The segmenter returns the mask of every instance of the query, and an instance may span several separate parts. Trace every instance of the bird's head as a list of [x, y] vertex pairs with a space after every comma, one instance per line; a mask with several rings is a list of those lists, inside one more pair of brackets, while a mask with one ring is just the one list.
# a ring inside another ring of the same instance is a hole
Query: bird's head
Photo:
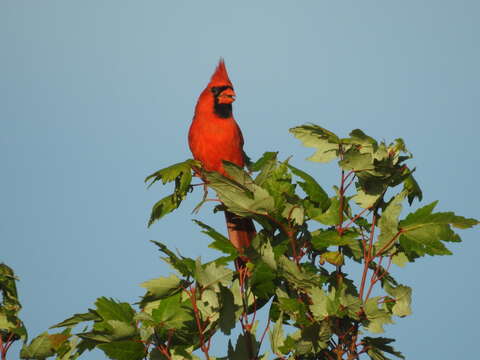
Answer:
[[225, 65], [224, 60], [221, 58], [217, 67], [214, 73], [211, 78], [210, 82], [207, 87], [210, 90], [218, 104], [230, 104], [234, 102], [236, 94], [233, 89], [233, 86], [229, 78]]
[[229, 78], [223, 59], [220, 60], [211, 78], [209, 83], [201, 95], [197, 104], [197, 112], [210, 113], [213, 111], [215, 115], [221, 118], [227, 118], [232, 117], [232, 104], [235, 100], [236, 95], [234, 91], [233, 86]]

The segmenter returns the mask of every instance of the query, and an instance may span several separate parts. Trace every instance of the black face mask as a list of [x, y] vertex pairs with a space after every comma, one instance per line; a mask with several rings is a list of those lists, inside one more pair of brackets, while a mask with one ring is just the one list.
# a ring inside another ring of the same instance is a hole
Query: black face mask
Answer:
[[215, 114], [219, 116], [221, 118], [228, 118], [232, 116], [232, 104], [220, 104], [218, 101], [218, 97], [224, 90], [229, 89], [234, 89], [230, 86], [220, 86], [218, 87], [213, 87], [211, 88], [211, 92], [213, 93], [215, 101], [214, 106], [214, 110]]

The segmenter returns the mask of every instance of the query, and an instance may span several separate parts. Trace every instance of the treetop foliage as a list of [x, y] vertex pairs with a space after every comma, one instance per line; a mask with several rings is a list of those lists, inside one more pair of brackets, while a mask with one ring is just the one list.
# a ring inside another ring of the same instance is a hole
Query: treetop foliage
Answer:
[[[136, 306], [105, 297], [98, 298], [91, 310], [77, 314], [51, 327], [64, 329], [58, 333], [44, 333], [24, 345], [21, 354], [22, 359], [43, 359], [54, 356], [59, 360], [76, 359], [92, 348], [101, 349], [108, 358], [117, 360], [164, 359], [216, 359], [210, 352], [213, 336], [220, 332], [230, 337], [238, 323], [242, 331], [236, 339], [230, 338], [221, 359], [359, 359], [364, 356], [377, 360], [405, 357], [392, 346], [393, 339], [379, 336], [394, 319], [411, 315], [412, 288], [395, 280], [391, 265], [403, 266], [427, 255], [451, 255], [447, 243], [462, 241], [455, 230], [473, 227], [480, 222], [448, 212], [435, 212], [436, 201], [409, 213], [406, 206], [422, 199], [422, 192], [414, 176], [415, 169], [406, 164], [413, 157], [400, 138], [391, 143], [379, 142], [357, 129], [344, 139], [314, 123], [289, 129], [291, 133], [306, 146], [316, 150], [309, 159], [320, 164], [337, 160], [340, 182], [329, 194], [312, 175], [290, 164], [290, 159], [280, 160], [277, 152], [267, 152], [245, 170], [231, 163], [223, 162], [229, 177], [203, 170], [199, 162], [189, 159], [160, 170], [145, 178], [149, 186], [159, 182], [173, 185], [172, 193], [158, 201], [152, 208], [149, 226], [175, 210], [193, 189], [194, 173], [199, 173], [218, 197], [214, 211], [226, 210], [256, 220], [258, 233], [244, 253], [246, 264], [236, 261], [237, 251], [221, 232], [198, 220], [194, 220], [204, 234], [212, 238], [209, 247], [218, 251], [220, 256], [207, 263], [171, 252], [165, 243], [153, 242], [173, 271], [170, 275], [153, 278], [140, 284], [147, 291]], [[0, 326], [3, 342], [26, 338], [26, 332], [17, 315], [19, 309], [13, 272], [3, 264], [0, 276], [4, 302], [0, 310]], [[356, 282], [344, 271], [346, 262], [356, 262], [362, 267], [361, 280]], [[265, 310], [268, 320], [261, 324], [256, 314]], [[268, 336], [271, 350], [264, 352], [262, 345]], [[197, 210], [208, 200], [205, 195]]]

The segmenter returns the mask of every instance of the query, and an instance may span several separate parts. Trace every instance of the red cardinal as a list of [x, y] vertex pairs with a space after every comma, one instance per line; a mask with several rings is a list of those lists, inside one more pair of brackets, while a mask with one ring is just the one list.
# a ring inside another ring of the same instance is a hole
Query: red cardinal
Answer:
[[[222, 58], [219, 63], [207, 86], [200, 95], [196, 107], [188, 138], [190, 148], [194, 158], [202, 163], [204, 169], [208, 171], [216, 171], [227, 177], [221, 160], [226, 160], [243, 168], [245, 161], [245, 156], [243, 150], [244, 141], [241, 131], [232, 114], [232, 104], [235, 100], [235, 93]], [[243, 254], [243, 249], [249, 246], [256, 233], [252, 219], [240, 217], [230, 212], [225, 211], [228, 232], [230, 240], [239, 252]]]

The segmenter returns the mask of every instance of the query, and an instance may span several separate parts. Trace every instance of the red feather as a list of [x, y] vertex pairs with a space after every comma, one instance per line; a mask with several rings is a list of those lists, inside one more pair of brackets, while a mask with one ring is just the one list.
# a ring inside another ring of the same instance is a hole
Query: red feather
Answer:
[[[200, 95], [196, 107], [188, 138], [190, 148], [194, 158], [202, 163], [205, 170], [218, 172], [228, 177], [223, 167], [222, 160], [226, 160], [243, 168], [245, 161], [243, 147], [244, 143], [242, 133], [231, 112], [231, 104], [234, 100], [235, 93], [227, 72], [224, 61], [220, 59], [219, 63], [207, 86]], [[256, 233], [252, 219], [240, 217], [230, 212], [225, 212], [230, 241], [242, 253], [244, 248], [248, 247]], [[218, 109], [223, 106], [228, 112], [220, 116]]]

